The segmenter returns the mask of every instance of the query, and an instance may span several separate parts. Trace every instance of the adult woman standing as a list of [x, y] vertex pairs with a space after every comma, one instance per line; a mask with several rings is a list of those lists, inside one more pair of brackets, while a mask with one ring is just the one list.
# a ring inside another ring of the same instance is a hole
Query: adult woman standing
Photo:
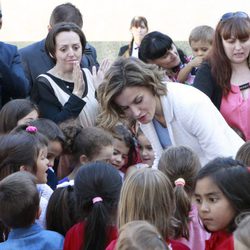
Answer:
[[227, 13], [222, 16], [216, 28], [214, 37], [213, 46], [206, 62], [202, 64], [198, 71], [193, 85], [205, 93], [212, 101], [228, 123], [233, 128], [239, 132], [245, 140], [250, 140], [250, 58], [250, 18], [245, 12], [236, 12], [234, 13]]
[[71, 23], [60, 23], [55, 25], [48, 34], [45, 43], [46, 51], [55, 62], [55, 66], [46, 73], [39, 76], [32, 89], [31, 97], [38, 105], [41, 117], [50, 119], [58, 123], [72, 118], [79, 119], [80, 124], [83, 126], [93, 126], [95, 123], [95, 119], [97, 114], [98, 104], [95, 95], [95, 84], [98, 84], [104, 69], [108, 64], [106, 63], [102, 64], [97, 74], [95, 72], [92, 76], [89, 70], [80, 68], [80, 63], [84, 50], [86, 44], [86, 40], [84, 35], [80, 28], [75, 24]]
[[139, 48], [142, 40], [145, 35], [147, 34], [148, 30], [148, 23], [146, 18], [142, 16], [136, 16], [131, 20], [130, 29], [132, 35], [132, 39], [129, 45], [126, 45], [120, 48], [118, 56], [131, 57], [129, 56], [137, 57], [138, 59]]
[[208, 98], [201, 92], [190, 86], [168, 82], [168, 83], [162, 81], [163, 75], [156, 66], [144, 63], [136, 58], [119, 58], [113, 64], [106, 74], [103, 83], [99, 86], [98, 95], [101, 105], [102, 110], [99, 116], [99, 125], [105, 127], [110, 127], [117, 123], [118, 119], [136, 119], [141, 125], [142, 130], [151, 143], [156, 156], [156, 160], [153, 167], [156, 167], [162, 151], [170, 145], [182, 145], [187, 146], [194, 150], [198, 155], [203, 164], [219, 155], [234, 156], [239, 148], [244, 142], [227, 124], [221, 115]]

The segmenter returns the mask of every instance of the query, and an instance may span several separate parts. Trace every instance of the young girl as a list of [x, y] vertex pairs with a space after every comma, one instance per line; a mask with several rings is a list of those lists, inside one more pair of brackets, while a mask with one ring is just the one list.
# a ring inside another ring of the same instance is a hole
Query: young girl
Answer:
[[6, 134], [8, 133], [14, 128], [18, 125], [25, 124], [29, 123], [29, 122], [38, 118], [38, 107], [28, 99], [14, 99], [5, 104], [2, 108], [0, 112], [0, 134]]
[[123, 250], [128, 250], [132, 249], [141, 250], [150, 250], [154, 249], [161, 250], [169, 250], [169, 249], [166, 243], [162, 238], [162, 237], [156, 228], [152, 225], [146, 221], [141, 221], [137, 220], [135, 221], [131, 221], [126, 224], [120, 229], [119, 236], [117, 243], [116, 249]]
[[[176, 220], [173, 216], [173, 212], [175, 209], [175, 204], [173, 190], [170, 180], [160, 171], [156, 169], [144, 168], [131, 173], [125, 180], [121, 192], [118, 208], [118, 227], [120, 228], [128, 222], [136, 220], [145, 220], [155, 226], [168, 244], [174, 250], [185, 249], [189, 249], [188, 247], [181, 243], [171, 239], [176, 226]], [[107, 248], [107, 250], [115, 249], [116, 241], [113, 241]]]
[[110, 161], [113, 166], [118, 170], [122, 178], [124, 179], [125, 174], [127, 170], [127, 168], [135, 163], [134, 160], [137, 152], [136, 151], [135, 142], [133, 137], [129, 130], [128, 130], [124, 125], [120, 124], [115, 126], [111, 132], [113, 136], [113, 143], [114, 149], [113, 154]]
[[49, 161], [49, 168], [47, 172], [48, 176], [48, 180], [47, 183], [53, 190], [57, 187], [58, 182], [54, 167], [55, 167], [55, 161], [58, 165], [58, 158], [62, 153], [64, 145], [65, 140], [63, 132], [57, 124], [51, 120], [43, 118], [39, 118], [35, 120], [30, 122], [29, 124], [33, 126], [37, 127], [40, 133], [44, 134], [47, 137], [48, 141], [48, 153], [47, 157]]
[[[30, 172], [36, 176], [37, 182], [42, 184], [47, 182], [47, 176], [46, 172], [48, 169], [47, 148], [48, 144], [46, 137], [39, 133], [35, 127], [24, 125], [20, 125], [22, 126], [16, 128], [16, 130], [7, 135], [0, 136], [0, 180], [13, 173], [19, 171], [26, 171]], [[42, 209], [42, 212], [38, 222], [42, 225], [44, 225], [45, 210], [48, 202], [48, 199], [42, 196], [40, 201], [40, 205]], [[1, 237], [3, 241], [3, 235], [1, 231]]]
[[49, 200], [46, 212], [46, 229], [49, 230], [55, 231], [65, 236], [66, 232], [77, 222], [77, 215], [75, 211], [75, 201], [74, 186], [69, 185], [65, 187], [58, 188], [54, 191]]
[[61, 127], [66, 139], [65, 147], [65, 151], [64, 153], [68, 155], [69, 163], [69, 167], [71, 171], [68, 176], [67, 176], [58, 182], [59, 183], [58, 187], [60, 187], [63, 182], [73, 182], [75, 176], [77, 172], [81, 165], [91, 161], [109, 161], [113, 153], [113, 139], [111, 135], [107, 132], [100, 128], [94, 127], [83, 128], [80, 126], [75, 124], [74, 120], [73, 123], [69, 122], [68, 124], [66, 123]]
[[234, 232], [233, 234], [234, 238], [234, 250], [246, 250], [250, 249], [250, 214], [244, 218], [237, 226], [237, 228]]
[[233, 240], [232, 233], [236, 227], [235, 221], [236, 217], [241, 215], [242, 212], [249, 211], [250, 197], [250, 170], [239, 162], [230, 158], [216, 158], [204, 166], [199, 172], [196, 179], [195, 190], [194, 194], [198, 209], [199, 215], [206, 229], [212, 233], [210, 239], [206, 241], [206, 250], [228, 250], [233, 249]]
[[79, 169], [75, 179], [75, 183], [74, 187], [75, 189], [76, 205], [77, 211], [80, 217], [80, 222], [72, 227], [67, 233], [65, 238], [64, 249], [65, 250], [79, 249], [90, 250], [96, 249], [101, 250], [105, 249], [106, 245], [115, 238], [117, 237], [117, 232], [116, 227], [113, 226], [122, 182], [120, 175], [111, 165], [104, 162], [93, 162], [87, 164]]
[[195, 178], [201, 166], [200, 162], [197, 155], [190, 149], [184, 146], [180, 146], [176, 147], [172, 146], [163, 152], [159, 162], [158, 169], [164, 173], [170, 180], [174, 188], [174, 192], [176, 201], [176, 205], [175, 216], [181, 223], [179, 230], [176, 231], [176, 235], [182, 235], [183, 238], [177, 240], [182, 242], [186, 245], [191, 249], [198, 249], [200, 250], [205, 249], [205, 240], [209, 238], [209, 234], [205, 231], [201, 224], [198, 214], [197, 208], [195, 204], [192, 204], [192, 197], [194, 186]]

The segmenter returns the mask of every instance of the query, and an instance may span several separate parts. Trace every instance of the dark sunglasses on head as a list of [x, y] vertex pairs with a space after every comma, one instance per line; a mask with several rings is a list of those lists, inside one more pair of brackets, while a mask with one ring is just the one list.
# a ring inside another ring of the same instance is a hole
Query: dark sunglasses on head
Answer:
[[228, 20], [232, 18], [249, 18], [248, 14], [244, 12], [240, 11], [236, 12], [232, 12], [226, 13], [221, 17], [220, 21], [224, 21]]

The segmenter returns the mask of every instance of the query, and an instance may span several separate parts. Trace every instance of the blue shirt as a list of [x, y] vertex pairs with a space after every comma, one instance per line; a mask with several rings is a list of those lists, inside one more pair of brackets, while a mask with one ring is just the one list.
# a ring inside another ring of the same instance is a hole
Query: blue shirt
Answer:
[[7, 241], [0, 243], [0, 250], [46, 250], [59, 250], [63, 249], [64, 237], [58, 233], [56, 232], [51, 231], [42, 229], [38, 224], [34, 223], [30, 227], [24, 228], [20, 228], [12, 229], [9, 234]]

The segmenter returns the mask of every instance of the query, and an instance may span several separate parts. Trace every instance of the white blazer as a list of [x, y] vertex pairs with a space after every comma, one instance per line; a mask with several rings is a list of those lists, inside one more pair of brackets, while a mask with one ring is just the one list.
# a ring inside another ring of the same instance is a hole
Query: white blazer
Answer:
[[[234, 157], [240, 147], [244, 142], [228, 125], [221, 114], [206, 95], [197, 89], [191, 86], [172, 82], [166, 82], [168, 93], [160, 98], [171, 141], [173, 146], [179, 146], [181, 145], [190, 147], [193, 151], [197, 153], [202, 165], [202, 166], [216, 157], [225, 157], [230, 156]], [[151, 143], [155, 154], [155, 160], [152, 168], [158, 168], [158, 162], [163, 150], [152, 122], [145, 124], [140, 124], [142, 130]]]

